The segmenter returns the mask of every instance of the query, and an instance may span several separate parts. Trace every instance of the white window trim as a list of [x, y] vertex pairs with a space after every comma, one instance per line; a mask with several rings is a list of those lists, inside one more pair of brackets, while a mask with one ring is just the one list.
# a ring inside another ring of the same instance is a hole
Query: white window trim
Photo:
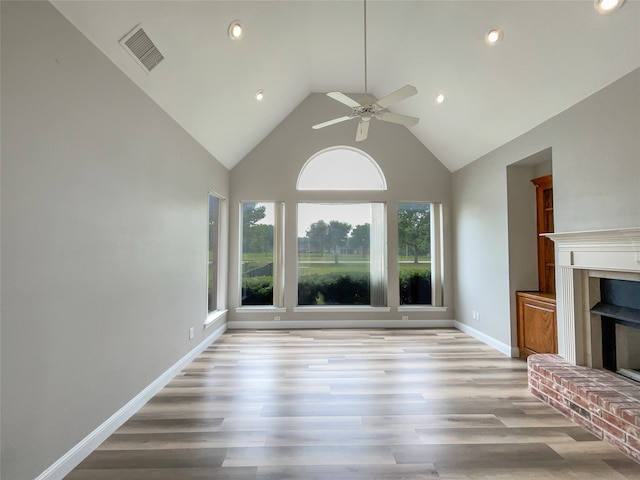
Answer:
[[408, 305], [406, 306], [398, 306], [397, 309], [398, 312], [446, 312], [448, 309], [448, 307], [444, 306], [415, 305]]
[[[207, 222], [209, 217], [208, 205], [209, 203], [209, 196], [213, 196], [219, 199], [218, 208], [218, 234], [217, 245], [218, 249], [217, 276], [216, 310], [208, 311], [208, 293], [209, 285], [208, 268], [206, 269], [205, 276], [206, 308], [207, 314], [203, 323], [205, 329], [227, 313], [226, 300], [227, 286], [226, 277], [228, 257], [228, 228], [227, 219], [226, 198], [214, 191], [209, 190], [207, 194]], [[207, 235], [206, 245], [207, 259], [209, 250], [210, 240]]]
[[282, 307], [270, 306], [260, 305], [256, 306], [250, 305], [237, 307], [235, 309], [236, 314], [237, 313], [286, 313], [288, 308]]
[[217, 310], [210, 312], [209, 313], [206, 320], [205, 321], [204, 325], [205, 329], [212, 325], [214, 323], [221, 318], [225, 316], [228, 311], [228, 309], [223, 309], [225, 310]]
[[364, 312], [368, 313], [375, 312], [390, 312], [392, 308], [388, 307], [356, 306], [341, 305], [337, 306], [327, 305], [321, 306], [298, 306], [293, 308], [293, 312], [322, 312], [326, 313], [330, 312], [335, 313], [347, 313]]
[[239, 226], [238, 247], [239, 257], [238, 266], [238, 282], [237, 286], [240, 303], [242, 302], [242, 288], [243, 274], [242, 267], [243, 245], [243, 210], [242, 205], [246, 203], [252, 203], [261, 204], [272, 203], [274, 206], [274, 218], [273, 285], [273, 305], [241, 305], [234, 310], [242, 314], [242, 309], [254, 311], [254, 313], [261, 309], [268, 312], [272, 312], [276, 309], [284, 308], [284, 257], [285, 253], [284, 248], [284, 236], [285, 204], [283, 201], [261, 200], [244, 200], [239, 202], [238, 222]]
[[[442, 247], [443, 237], [442, 224], [442, 204], [438, 202], [420, 201], [416, 201], [416, 203], [425, 203], [430, 205], [430, 213], [431, 259], [429, 262], [431, 265], [431, 304], [423, 304], [399, 305], [397, 310], [406, 312], [411, 311], [437, 311], [442, 312], [447, 311], [447, 307], [443, 307], [443, 305], [444, 259]], [[399, 201], [398, 204], [412, 202]]]

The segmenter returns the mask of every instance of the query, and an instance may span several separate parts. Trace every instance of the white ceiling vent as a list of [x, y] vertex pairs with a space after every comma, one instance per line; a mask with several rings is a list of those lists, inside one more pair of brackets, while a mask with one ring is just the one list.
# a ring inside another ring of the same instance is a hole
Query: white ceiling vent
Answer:
[[160, 52], [139, 24], [120, 40], [120, 43], [126, 51], [130, 53], [140, 66], [141, 65], [148, 73], [157, 66], [164, 58]]

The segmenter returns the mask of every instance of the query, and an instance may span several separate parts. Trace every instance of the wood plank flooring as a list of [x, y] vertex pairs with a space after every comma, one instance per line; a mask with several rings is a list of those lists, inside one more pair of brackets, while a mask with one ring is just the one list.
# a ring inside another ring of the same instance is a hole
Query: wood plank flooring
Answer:
[[507, 357], [455, 329], [356, 329], [348, 330], [229, 331], [202, 354], [68, 476], [67, 480], [302, 479], [358, 480], [394, 479], [640, 479], [640, 466], [528, 393], [525, 362]]

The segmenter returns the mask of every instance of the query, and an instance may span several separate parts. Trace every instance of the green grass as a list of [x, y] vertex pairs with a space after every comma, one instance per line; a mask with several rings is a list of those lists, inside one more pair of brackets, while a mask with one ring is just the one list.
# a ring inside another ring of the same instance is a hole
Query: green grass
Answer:
[[[346, 254], [342, 254], [338, 256], [338, 264], [335, 263], [333, 254], [328, 253], [323, 256], [317, 253], [302, 255], [299, 259], [299, 272], [304, 275], [338, 273], [351, 273], [369, 272], [369, 256]], [[246, 266], [245, 270], [259, 267], [274, 260], [271, 252], [265, 253], [243, 253], [243, 262]], [[431, 263], [421, 263], [417, 264], [413, 263], [413, 256], [399, 256], [399, 269], [401, 273], [418, 270], [421, 271], [431, 271]], [[429, 262], [429, 256], [419, 256], [420, 262]]]
[[299, 271], [301, 275], [308, 275], [317, 274], [321, 275], [325, 274], [334, 273], [369, 272], [369, 262], [357, 263], [340, 263], [336, 264], [332, 262], [328, 263], [311, 263], [299, 262]]
[[244, 252], [242, 258], [244, 262], [250, 261], [251, 262], [257, 262], [268, 263], [273, 260], [273, 252], [269, 252], [261, 253], [248, 253]]

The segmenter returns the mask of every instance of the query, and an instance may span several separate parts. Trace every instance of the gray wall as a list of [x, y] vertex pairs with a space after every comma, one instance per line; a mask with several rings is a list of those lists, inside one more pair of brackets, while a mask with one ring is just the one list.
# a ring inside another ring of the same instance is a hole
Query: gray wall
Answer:
[[[442, 202], [445, 216], [445, 275], [444, 304], [450, 308], [446, 313], [436, 312], [402, 313], [411, 319], [453, 319], [451, 277], [452, 268], [451, 245], [451, 173], [404, 127], [374, 120], [369, 131], [369, 138], [363, 142], [355, 142], [357, 121], [317, 130], [310, 128], [313, 124], [348, 114], [348, 108], [322, 94], [312, 94], [241, 162], [231, 170], [230, 235], [230, 265], [238, 265], [238, 202], [256, 200], [285, 201], [285, 275], [286, 279], [285, 296], [286, 313], [278, 314], [282, 320], [376, 320], [401, 319], [401, 314], [395, 310], [399, 302], [397, 283], [398, 269], [393, 252], [397, 251], [397, 202], [402, 201], [421, 201]], [[317, 200], [323, 196], [316, 192], [296, 192], [296, 181], [301, 168], [312, 155], [326, 148], [339, 145], [359, 148], [376, 160], [386, 177], [388, 190], [383, 192], [335, 192], [334, 200], [386, 201], [388, 209], [389, 288], [388, 303], [392, 308], [390, 313], [322, 313], [292, 312], [297, 300], [296, 269], [296, 203], [301, 200]], [[238, 291], [238, 271], [232, 267], [229, 277], [230, 308], [240, 305]], [[273, 320], [273, 313], [253, 313], [249, 319]], [[247, 315], [230, 312], [230, 320], [249, 320]]]
[[[209, 189], [228, 196], [228, 171], [207, 153], [47, 2], [2, 2], [2, 194], [2, 343], [1, 347], [2, 389], [2, 479], [32, 480], [208, 336], [203, 327], [206, 316], [207, 196]], [[188, 327], [195, 327], [196, 338], [188, 340]]]
[[[531, 275], [522, 275], [521, 268], [531, 268], [525, 265], [515, 268], [510, 265], [510, 253], [517, 254], [516, 249], [525, 248], [531, 251], [531, 244], [514, 234], [518, 218], [510, 214], [508, 167], [539, 152], [551, 148], [554, 189], [554, 210], [555, 232], [563, 232], [640, 226], [640, 70], [635, 70], [609, 86], [518, 138], [508, 143], [453, 174], [455, 278], [455, 307], [457, 319], [501, 342], [515, 346], [515, 310], [510, 306], [515, 300], [512, 292], [517, 288], [530, 288]], [[482, 313], [480, 321], [471, 320], [473, 309]], [[539, 176], [543, 169], [534, 169], [532, 175]]]

